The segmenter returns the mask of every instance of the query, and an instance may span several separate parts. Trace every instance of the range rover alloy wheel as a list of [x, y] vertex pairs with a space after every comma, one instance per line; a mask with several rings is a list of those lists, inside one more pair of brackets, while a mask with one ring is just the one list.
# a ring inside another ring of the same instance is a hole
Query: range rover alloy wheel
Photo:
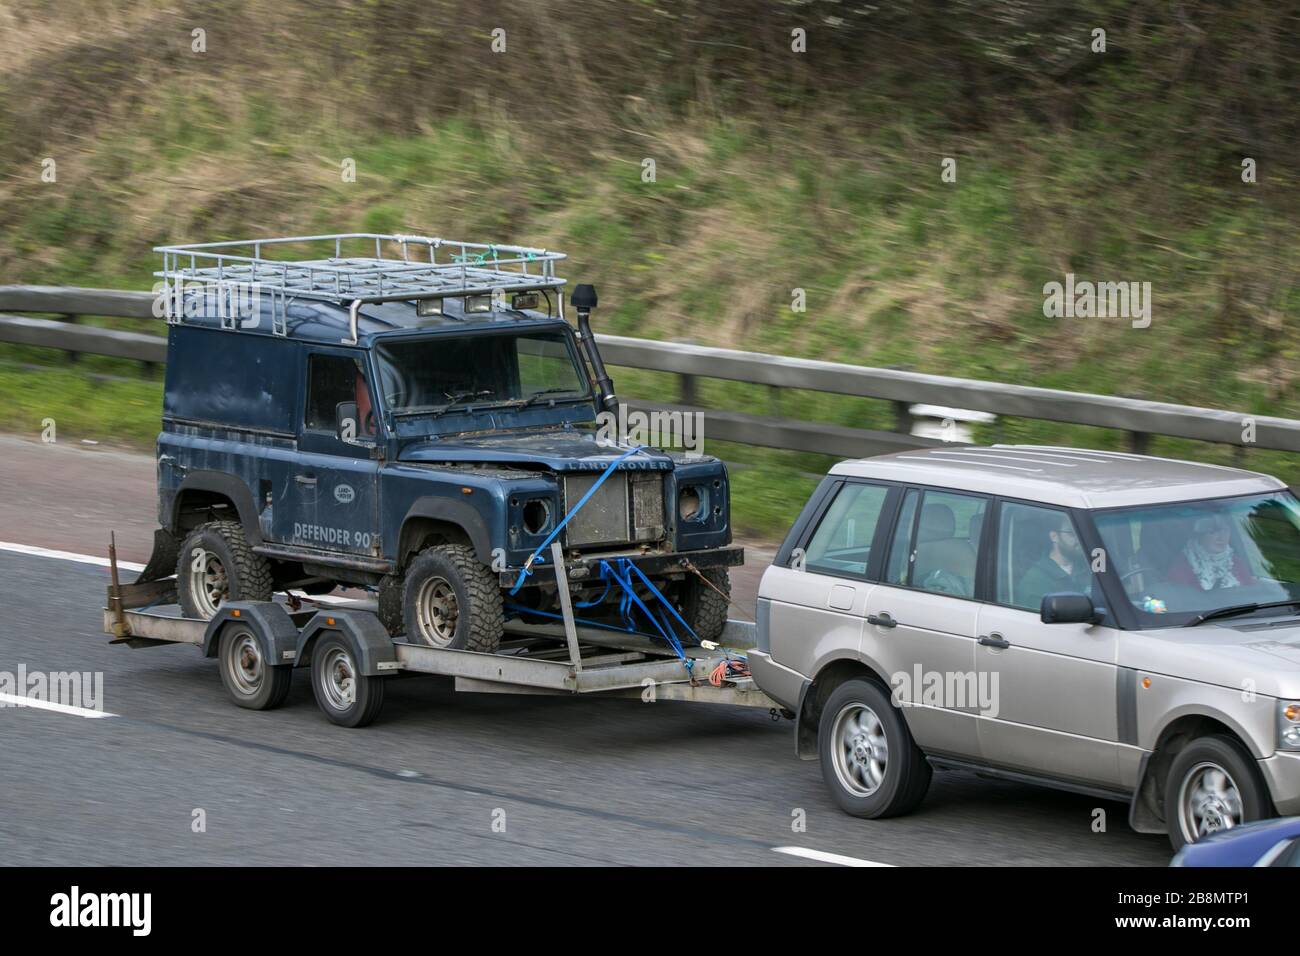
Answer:
[[1212, 735], [1193, 740], [1177, 753], [1170, 766], [1165, 785], [1164, 813], [1171, 843], [1175, 850], [1213, 833], [1231, 829], [1251, 821], [1267, 818], [1273, 814], [1272, 805], [1253, 758], [1238, 741], [1226, 735]]
[[836, 803], [849, 814], [870, 819], [904, 814], [915, 808], [924, 797], [931, 779], [931, 767], [916, 744], [899, 710], [879, 683], [857, 677], [843, 682], [831, 693], [822, 709], [818, 728], [818, 748], [824, 780]]

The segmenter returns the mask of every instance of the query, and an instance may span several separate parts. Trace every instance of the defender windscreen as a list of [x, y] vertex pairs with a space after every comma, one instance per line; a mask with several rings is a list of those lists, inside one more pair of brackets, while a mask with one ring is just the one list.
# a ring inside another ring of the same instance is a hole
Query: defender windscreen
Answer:
[[381, 386], [387, 407], [396, 415], [440, 412], [450, 408], [517, 403], [521, 406], [537, 401], [586, 398], [589, 394], [588, 383], [576, 361], [568, 337], [560, 331], [505, 334], [440, 335], [382, 345], [377, 350]]

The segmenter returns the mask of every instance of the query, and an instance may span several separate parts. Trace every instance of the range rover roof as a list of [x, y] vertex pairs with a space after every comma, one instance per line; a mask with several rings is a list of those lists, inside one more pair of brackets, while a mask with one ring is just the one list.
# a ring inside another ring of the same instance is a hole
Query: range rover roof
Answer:
[[1048, 446], [1015, 445], [969, 446], [954, 445], [901, 452], [876, 457], [841, 462], [831, 469], [831, 474], [920, 484], [1019, 498], [1064, 506], [1090, 509], [1224, 497], [1285, 489], [1283, 482], [1264, 474], [1222, 466], [1116, 452]]

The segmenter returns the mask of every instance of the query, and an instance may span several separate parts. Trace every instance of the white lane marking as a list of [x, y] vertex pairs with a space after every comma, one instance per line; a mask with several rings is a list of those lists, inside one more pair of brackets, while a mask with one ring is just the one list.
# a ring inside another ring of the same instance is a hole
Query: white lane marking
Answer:
[[893, 864], [884, 863], [860, 859], [797, 846], [772, 847], [775, 852], [822, 862], [851, 867], [893, 867]]
[[[107, 557], [103, 557], [49, 549], [9, 542], [0, 542], [0, 550], [17, 553], [94, 565], [107, 568], [111, 565]], [[145, 565], [132, 562], [127, 562], [118, 560], [119, 569], [139, 572], [144, 570]]]
[[[0, 551], [4, 551], [35, 556], [93, 565], [108, 568], [111, 564], [106, 557], [42, 548], [40, 547], [0, 541]], [[341, 596], [323, 595], [309, 596], [302, 592], [295, 592], [306, 601], [324, 604], [355, 604], [356, 599]], [[138, 572], [142, 572], [146, 567], [142, 564], [118, 560], [118, 569]]]
[[112, 713], [42, 700], [19, 695], [0, 692], [0, 704], [41, 709], [93, 719], [117, 716]]

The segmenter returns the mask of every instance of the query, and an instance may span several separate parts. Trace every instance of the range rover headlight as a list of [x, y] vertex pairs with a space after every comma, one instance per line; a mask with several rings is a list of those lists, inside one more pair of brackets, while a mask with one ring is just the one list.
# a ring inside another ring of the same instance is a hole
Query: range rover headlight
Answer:
[[1300, 751], [1300, 701], [1278, 701], [1278, 743], [1279, 749], [1294, 751]]

